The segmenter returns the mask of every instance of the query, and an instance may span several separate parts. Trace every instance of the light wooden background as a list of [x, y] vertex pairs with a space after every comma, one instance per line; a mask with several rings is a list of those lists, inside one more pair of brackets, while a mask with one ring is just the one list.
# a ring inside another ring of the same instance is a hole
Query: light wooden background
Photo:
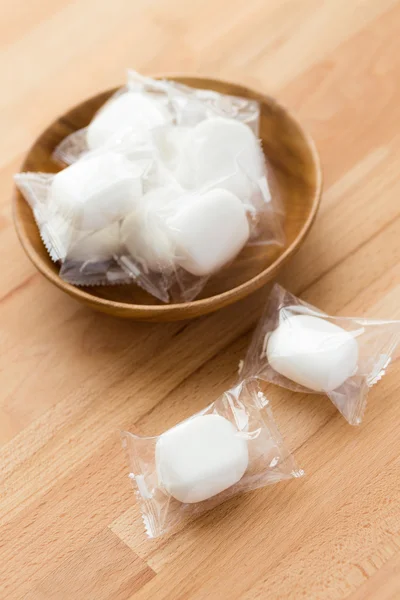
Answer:
[[198, 410], [231, 385], [267, 291], [200, 321], [162, 325], [122, 322], [92, 313], [61, 294], [36, 273], [20, 248], [13, 229], [10, 210], [11, 178], [32, 141], [53, 118], [89, 95], [122, 82], [127, 65], [149, 73], [185, 72], [209, 75], [247, 84], [276, 96], [294, 111], [315, 137], [325, 170], [325, 191], [320, 215], [304, 248], [279, 279], [287, 288], [323, 309], [336, 314], [400, 318], [400, 0], [79, 0], [0, 0], [0, 257], [0, 351], [0, 597], [9, 600], [92, 600], [237, 598], [242, 599], [392, 600], [400, 598], [400, 512], [399, 363], [371, 393], [365, 420], [360, 428], [350, 428], [324, 397], [299, 395], [271, 387], [270, 394], [276, 419], [307, 477], [236, 498], [173, 535], [149, 543], [143, 535], [117, 433], [119, 428], [134, 428], [145, 433], [156, 433]]

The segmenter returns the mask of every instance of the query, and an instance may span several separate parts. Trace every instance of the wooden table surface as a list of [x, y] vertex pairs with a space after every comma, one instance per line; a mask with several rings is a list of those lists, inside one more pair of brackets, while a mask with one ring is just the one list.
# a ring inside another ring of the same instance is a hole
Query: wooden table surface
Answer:
[[200, 409], [231, 385], [266, 296], [267, 289], [234, 306], [197, 321], [158, 325], [120, 321], [90, 312], [44, 281], [23, 254], [13, 229], [10, 206], [12, 178], [32, 140], [58, 115], [88, 96], [122, 82], [127, 65], [148, 73], [187, 72], [214, 76], [246, 84], [276, 96], [294, 112], [313, 135], [320, 151], [325, 173], [325, 189], [320, 215], [305, 245], [280, 278], [280, 282], [305, 299], [334, 314], [400, 318], [400, 0], [248, 0], [81, 0], [0, 1], [0, 200], [1, 301], [0, 424], [0, 597], [9, 600], [92, 600], [236, 598], [245, 599], [387, 600], [400, 598], [400, 514], [399, 363], [393, 365], [382, 382], [372, 389], [364, 422], [358, 429], [349, 426], [326, 398], [268, 388], [279, 428], [307, 476], [234, 499], [170, 536], [153, 541], [145, 540], [118, 437], [120, 427], [155, 434]]

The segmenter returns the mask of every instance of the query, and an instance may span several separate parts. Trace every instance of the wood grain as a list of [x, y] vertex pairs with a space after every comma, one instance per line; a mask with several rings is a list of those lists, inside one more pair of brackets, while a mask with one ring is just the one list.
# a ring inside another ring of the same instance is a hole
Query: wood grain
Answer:
[[3, 258], [0, 286], [0, 597], [12, 600], [69, 600], [83, 595], [87, 600], [173, 599], [364, 600], [398, 600], [400, 592], [400, 446], [398, 433], [400, 362], [371, 391], [364, 423], [358, 428], [350, 428], [324, 397], [295, 394], [269, 385], [268, 392], [281, 431], [307, 475], [303, 478], [236, 498], [175, 533], [152, 542], [145, 539], [118, 440], [119, 428], [136, 428], [146, 434], [157, 433], [195, 412], [232, 384], [268, 289], [214, 314], [191, 322], [150, 324], [118, 320], [92, 312], [64, 295], [36, 272], [24, 254], [14, 233], [11, 211], [12, 176], [31, 144], [44, 128], [72, 106], [104, 89], [118, 85], [126, 65], [151, 73], [189, 72], [234, 81], [275, 96], [307, 126], [320, 149], [326, 185], [320, 213], [307, 241], [278, 277], [281, 283], [322, 309], [337, 314], [400, 318], [400, 136], [395, 125], [400, 121], [400, 1], [394, 0], [273, 2], [269, 1], [137, 0], [106, 0], [1, 2], [0, 70], [2, 85], [0, 104], [0, 251]]
[[[111, 315], [139, 320], [160, 321], [182, 320], [207, 314], [241, 299], [258, 289], [274, 278], [282, 267], [299, 249], [314, 222], [320, 202], [322, 187], [322, 175], [319, 157], [313, 141], [291, 115], [272, 98], [241, 86], [210, 78], [175, 76], [175, 80], [192, 87], [214, 90], [223, 93], [257, 100], [260, 105], [259, 133], [268, 165], [271, 191], [276, 199], [276, 206], [283, 208], [285, 215], [282, 224], [285, 240], [281, 246], [247, 245], [232, 263], [210, 278], [198, 299], [192, 302], [162, 304], [136, 285], [76, 287], [63, 280], [59, 275], [59, 265], [52, 262], [42, 242], [32, 211], [17, 188], [13, 196], [14, 219], [18, 236], [28, 256], [41, 273], [50, 281], [72, 297], [92, 308]], [[117, 89], [113, 89], [90, 98], [69, 111], [51, 124], [32, 146], [21, 168], [22, 171], [56, 172], [60, 167], [52, 158], [55, 148], [69, 134], [87, 126], [97, 111]]]

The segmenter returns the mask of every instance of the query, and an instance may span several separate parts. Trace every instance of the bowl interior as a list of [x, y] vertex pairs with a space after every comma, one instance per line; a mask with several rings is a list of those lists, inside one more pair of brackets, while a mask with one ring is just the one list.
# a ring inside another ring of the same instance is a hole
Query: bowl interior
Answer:
[[[273, 185], [282, 205], [285, 215], [283, 222], [286, 241], [282, 247], [247, 246], [232, 264], [211, 279], [198, 299], [185, 305], [162, 305], [157, 300], [134, 285], [121, 286], [76, 288], [62, 281], [58, 274], [58, 266], [51, 261], [42, 243], [30, 209], [19, 192], [15, 193], [14, 212], [17, 231], [25, 250], [38, 269], [54, 283], [70, 294], [98, 309], [123, 316], [137, 316], [145, 319], [147, 306], [153, 319], [159, 311], [165, 311], [174, 318], [185, 308], [183, 318], [210, 311], [245, 296], [273, 277], [281, 265], [298, 247], [311, 225], [317, 209], [321, 190], [321, 177], [318, 156], [311, 140], [286, 110], [270, 98], [238, 85], [208, 79], [184, 77], [173, 78], [193, 87], [211, 89], [224, 93], [257, 99], [261, 106], [260, 133], [263, 149], [271, 169]], [[58, 171], [61, 167], [51, 157], [53, 150], [66, 135], [87, 125], [95, 113], [115, 90], [110, 90], [87, 100], [58, 119], [35, 142], [28, 154], [21, 170], [52, 172]], [[187, 309], [188, 305], [195, 306], [194, 310]]]

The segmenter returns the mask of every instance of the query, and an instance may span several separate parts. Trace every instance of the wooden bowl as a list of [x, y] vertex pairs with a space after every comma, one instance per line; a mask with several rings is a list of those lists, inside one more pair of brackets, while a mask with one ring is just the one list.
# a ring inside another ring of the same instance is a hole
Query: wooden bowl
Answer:
[[[212, 79], [192, 77], [174, 77], [174, 79], [196, 88], [206, 88], [229, 94], [258, 100], [261, 106], [260, 133], [264, 151], [272, 168], [274, 176], [285, 211], [285, 228], [286, 240], [284, 247], [272, 250], [262, 246], [246, 247], [232, 265], [211, 279], [200, 297], [192, 302], [176, 304], [163, 304], [133, 285], [78, 288], [63, 281], [58, 274], [59, 269], [50, 259], [42, 243], [30, 208], [18, 190], [14, 191], [13, 202], [15, 226], [23, 248], [37, 269], [51, 282], [77, 300], [84, 303], [94, 309], [120, 317], [152, 321], [167, 321], [187, 319], [209, 313], [235, 302], [253, 292], [275, 277], [281, 267], [298, 249], [305, 238], [315, 218], [320, 200], [322, 185], [321, 169], [318, 154], [312, 140], [290, 114], [272, 98], [238, 85]], [[115, 90], [109, 90], [85, 101], [68, 112], [50, 125], [32, 146], [22, 166], [22, 171], [34, 171], [55, 172], [60, 168], [51, 158], [53, 150], [64, 137], [73, 131], [86, 126], [99, 108]]]

